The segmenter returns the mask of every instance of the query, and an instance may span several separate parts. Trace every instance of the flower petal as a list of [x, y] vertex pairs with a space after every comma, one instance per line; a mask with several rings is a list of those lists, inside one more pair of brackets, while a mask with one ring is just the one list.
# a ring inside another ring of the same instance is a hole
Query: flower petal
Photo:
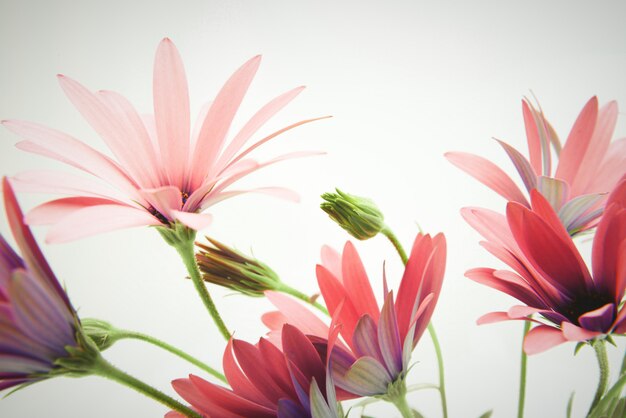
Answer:
[[58, 243], [67, 242], [101, 233], [129, 227], [155, 225], [161, 225], [160, 221], [146, 211], [128, 206], [120, 205], [100, 205], [98, 206], [93, 206], [78, 210], [65, 217], [50, 228], [46, 237], [47, 243]]
[[501, 169], [493, 163], [479, 156], [467, 153], [459, 152], [449, 152], [444, 155], [450, 162], [502, 196], [509, 201], [519, 202], [528, 206], [528, 202], [518, 187], [508, 175]]
[[202, 230], [208, 227], [212, 222], [213, 216], [209, 214], [193, 213], [175, 210], [171, 212], [174, 218], [174, 219], [179, 221], [188, 227], [196, 231]]
[[153, 84], [154, 112], [162, 162], [162, 165], [171, 185], [177, 186], [180, 190], [193, 190], [194, 186], [188, 189], [184, 181], [189, 158], [190, 126], [190, 118], [188, 88], [184, 67], [178, 50], [170, 39], [166, 38], [160, 42], [157, 50], [154, 63]]
[[342, 260], [342, 274], [345, 288], [347, 295], [351, 300], [356, 310], [360, 315], [369, 314], [376, 323], [380, 314], [377, 302], [374, 295], [368, 278], [361, 260], [353, 244], [348, 241], [345, 245]]
[[235, 115], [258, 69], [262, 57], [258, 55], [243, 64], [226, 82], [214, 100], [201, 127], [192, 159], [191, 181], [190, 185], [193, 190], [200, 186], [216, 161], [221, 150], [226, 136]]
[[562, 331], [554, 327], [543, 325], [539, 325], [530, 330], [524, 339], [523, 348], [527, 355], [534, 355], [545, 351], [567, 341]]

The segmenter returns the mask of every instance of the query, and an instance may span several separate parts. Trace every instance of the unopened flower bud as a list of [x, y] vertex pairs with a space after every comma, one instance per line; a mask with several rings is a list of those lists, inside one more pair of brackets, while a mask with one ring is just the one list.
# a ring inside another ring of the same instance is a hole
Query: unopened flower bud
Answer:
[[99, 350], [103, 351], [111, 346], [123, 336], [119, 332], [119, 330], [107, 322], [93, 318], [82, 319], [82, 328], [84, 333], [95, 343]]
[[354, 237], [360, 240], [365, 240], [376, 236], [384, 227], [384, 216], [375, 203], [370, 199], [348, 194], [336, 189], [336, 193], [325, 193], [321, 196], [324, 201], [320, 206], [330, 217], [335, 222]]
[[267, 290], [278, 290], [281, 286], [281, 282], [277, 274], [265, 264], [254, 258], [250, 257], [211, 238], [207, 237], [209, 245], [199, 243], [195, 245], [201, 250], [195, 256], [204, 281], [222, 286], [250, 296], [263, 296], [263, 292]]

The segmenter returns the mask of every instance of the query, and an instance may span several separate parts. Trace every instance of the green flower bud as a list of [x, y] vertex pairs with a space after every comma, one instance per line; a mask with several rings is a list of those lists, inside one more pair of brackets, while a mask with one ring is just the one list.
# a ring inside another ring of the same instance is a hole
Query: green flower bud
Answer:
[[320, 206], [329, 216], [335, 222], [354, 237], [360, 240], [365, 240], [376, 236], [384, 227], [384, 216], [375, 203], [370, 199], [348, 194], [336, 189], [336, 193], [325, 193], [321, 196], [324, 201]]
[[86, 336], [90, 338], [101, 351], [105, 350], [112, 346], [117, 341], [123, 337], [119, 330], [107, 322], [93, 318], [82, 319], [82, 329]]
[[249, 296], [263, 296], [263, 292], [267, 290], [279, 290], [282, 284], [277, 274], [265, 264], [254, 258], [248, 256], [206, 236], [211, 245], [195, 243], [200, 250], [195, 256], [204, 281], [228, 288]]

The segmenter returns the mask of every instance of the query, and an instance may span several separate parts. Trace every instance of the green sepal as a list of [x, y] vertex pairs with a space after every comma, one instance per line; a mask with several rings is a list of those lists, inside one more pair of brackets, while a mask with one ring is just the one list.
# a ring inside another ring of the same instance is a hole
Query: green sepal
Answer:
[[160, 234], [167, 243], [172, 246], [178, 248], [182, 244], [187, 244], [194, 241], [196, 237], [196, 231], [186, 226], [179, 222], [169, 223], [168, 227], [159, 225], [154, 227]]
[[623, 400], [625, 398], [620, 398], [621, 393], [623, 388], [626, 384], [626, 372], [617, 381], [607, 392], [601, 399], [594, 409], [590, 413], [587, 418], [605, 418], [623, 417], [623, 415], [614, 415], [614, 412], [622, 410], [626, 407]]
[[588, 343], [586, 342], [578, 342], [575, 347], [574, 354], [576, 356], [582, 348], [583, 347]]
[[325, 193], [321, 195], [323, 201], [320, 206], [322, 210], [328, 214], [331, 219], [354, 237], [360, 240], [365, 240], [374, 237], [385, 227], [384, 220], [384, 216], [375, 203], [370, 199], [345, 193], [336, 188], [336, 193]]
[[492, 416], [493, 412], [493, 410], [489, 410], [487, 411], [481, 415], [480, 416], [479, 418], [490, 418]]
[[575, 392], [572, 392], [569, 398], [566, 409], [566, 418], [571, 418], [571, 415], [572, 411]]

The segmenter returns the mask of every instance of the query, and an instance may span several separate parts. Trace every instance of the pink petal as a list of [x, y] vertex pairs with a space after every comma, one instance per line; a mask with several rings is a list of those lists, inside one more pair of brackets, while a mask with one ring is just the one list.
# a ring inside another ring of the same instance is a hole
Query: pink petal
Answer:
[[206, 116], [201, 128], [192, 158], [192, 168], [190, 185], [193, 190], [200, 186], [209, 172], [210, 168], [216, 161], [234, 117], [260, 64], [261, 55], [252, 58], [243, 65], [232, 75], [219, 92]]
[[608, 293], [615, 297], [614, 302], [618, 304], [621, 300], [626, 284], [623, 276], [624, 268], [621, 269], [621, 276], [617, 273], [621, 265], [625, 265], [624, 258], [624, 252], [626, 232], [626, 179], [623, 179], [609, 197], [604, 214], [597, 228], [593, 243], [592, 256], [593, 275], [596, 286], [603, 291]]
[[327, 338], [329, 331], [328, 326], [314, 314], [300, 303], [292, 298], [279, 292], [269, 291], [263, 292], [267, 298], [287, 319], [287, 323], [296, 327], [302, 332], [307, 335], [314, 335], [323, 338]]
[[466, 271], [465, 276], [478, 283], [488, 286], [505, 293], [529, 305], [538, 306], [545, 306], [544, 302], [542, 302], [539, 296], [533, 288], [529, 287], [523, 279], [512, 272], [502, 271], [486, 268], [476, 268]]
[[240, 367], [247, 378], [262, 395], [272, 404], [277, 404], [279, 399], [284, 395], [282, 390], [273, 379], [267, 368], [271, 369], [272, 365], [266, 363], [258, 348], [253, 345], [241, 340], [232, 340], [233, 352]]
[[588, 187], [597, 173], [608, 150], [611, 139], [617, 122], [618, 110], [617, 102], [611, 101], [600, 109], [596, 125], [587, 150], [579, 166], [573, 182], [571, 185], [572, 196], [576, 196], [591, 192]]
[[338, 251], [329, 246], [324, 245], [321, 250], [321, 264], [332, 274], [341, 282], [343, 282], [342, 275], [341, 256]]
[[292, 129], [299, 126], [319, 120], [330, 118], [330, 116], [325, 116], [316, 118], [304, 120], [290, 125], [275, 132], [269, 135], [258, 141], [254, 144], [242, 152], [237, 155], [233, 160], [229, 162], [226, 168], [234, 164], [242, 159], [255, 149], [272, 139], [283, 133]]
[[[190, 375], [190, 380], [199, 391], [205, 400], [211, 407], [207, 410], [202, 410], [207, 414], [218, 414], [218, 416], [233, 417], [247, 417], [274, 418], [275, 414], [273, 410], [250, 401], [237, 395], [229, 390], [213, 384], [193, 375]], [[221, 415], [219, 409], [222, 409], [232, 415]]]
[[542, 173], [541, 144], [537, 127], [534, 111], [527, 101], [523, 99], [522, 103], [522, 107], [529, 152], [529, 157], [530, 163], [535, 173]]
[[[190, 118], [188, 88], [184, 67], [178, 51], [170, 39], [165, 38], [160, 43], [155, 56], [153, 79], [154, 113], [163, 167], [171, 185], [177, 186], [181, 190], [187, 191], [187, 185], [184, 181], [188, 165], [190, 133]], [[201, 156], [206, 159], [206, 154]]]
[[70, 197], [53, 200], [40, 205], [34, 208], [27, 213], [25, 217], [26, 223], [30, 225], [48, 225], [56, 223], [66, 216], [76, 211], [90, 206], [107, 205], [113, 205], [118, 204], [112, 200], [90, 197]]
[[361, 260], [354, 246], [351, 242], [347, 242], [344, 248], [342, 260], [342, 275], [346, 292], [360, 316], [364, 314], [369, 314], [376, 323], [380, 314], [379, 308], [369, 281], [368, 277]]
[[144, 210], [122, 205], [102, 205], [88, 207], [79, 210], [65, 217], [50, 228], [46, 237], [46, 242], [51, 243], [60, 243], [67, 242], [94, 235], [119, 229], [138, 226], [161, 225], [160, 221]]
[[449, 152], [444, 155], [449, 161], [484, 184], [509, 201], [513, 201], [528, 205], [527, 200], [517, 186], [505, 172], [493, 163], [481, 157], [472, 154], [460, 152]]
[[196, 231], [199, 231], [206, 228], [211, 224], [213, 219], [212, 215], [208, 214], [193, 213], [175, 210], [171, 212], [175, 220], [179, 221], [188, 227]]
[[275, 98], [260, 109], [246, 124], [234, 138], [226, 148], [215, 165], [217, 171], [223, 169], [255, 132], [277, 113], [296, 97], [305, 88], [301, 86], [285, 93]]
[[108, 107], [111, 113], [115, 118], [116, 122], [121, 126], [127, 137], [126, 143], [133, 160], [132, 165], [134, 175], [140, 182], [141, 187], [150, 188], [154, 188], [167, 183], [166, 174], [162, 172], [162, 167], [159, 161], [155, 146], [151, 139], [144, 123], [141, 117], [130, 103], [122, 96], [114, 92], [108, 91], [101, 91], [97, 94]]
[[280, 331], [283, 325], [289, 321], [287, 317], [282, 312], [278, 311], [272, 311], [265, 313], [261, 316], [261, 320], [264, 325], [273, 331]]
[[243, 371], [235, 358], [233, 348], [233, 339], [230, 339], [224, 352], [223, 359], [223, 367], [225, 376], [234, 393], [244, 398], [265, 406], [272, 409], [274, 405], [273, 405], [250, 380]]
[[567, 341], [561, 330], [550, 326], [541, 325], [535, 327], [529, 331], [524, 340], [523, 347], [526, 354], [531, 355], [537, 354], [545, 351]]
[[542, 278], [565, 294], [571, 296], [576, 293], [585, 291], [590, 280], [589, 274], [585, 267], [579, 263], [580, 254], [572, 248], [571, 239], [558, 234], [541, 218], [521, 205], [510, 202], [507, 206], [507, 216], [513, 234], [516, 238], [521, 249], [535, 269], [541, 273]]
[[120, 191], [110, 188], [92, 178], [80, 177], [70, 173], [48, 170], [36, 170], [22, 172], [12, 178], [12, 184], [18, 191], [60, 194], [78, 195], [105, 198], [125, 203], [129, 203], [133, 201], [130, 196], [120, 193]]
[[602, 332], [593, 331], [582, 328], [573, 324], [569, 322], [564, 322], [561, 324], [562, 332], [563, 336], [569, 341], [584, 341], [592, 339], [598, 336], [602, 335]]
[[573, 184], [580, 166], [584, 160], [590, 146], [592, 137], [596, 124], [598, 113], [598, 102], [597, 97], [593, 96], [587, 103], [580, 113], [572, 128], [563, 148], [560, 155], [559, 162], [555, 175], [555, 177], [565, 181], [569, 184]]
[[43, 155], [64, 162], [96, 176], [106, 181], [132, 195], [136, 195], [134, 182], [119, 165], [109, 158], [80, 141], [64, 133], [34, 123], [12, 120], [1, 122], [8, 129], [28, 141], [18, 143], [17, 147], [23, 150]]
[[169, 220], [174, 220], [174, 211], [180, 210], [182, 206], [182, 197], [180, 189], [174, 186], [166, 186], [155, 189], [142, 189], [140, 192], [144, 199], [157, 211]]
[[610, 192], [613, 188], [626, 172], [626, 138], [622, 138], [611, 143], [607, 152], [594, 177], [592, 177], [592, 183], [586, 188], [590, 192]]
[[94, 94], [79, 83], [60, 74], [57, 78], [62, 88], [70, 100], [92, 127], [103, 139], [124, 168], [133, 176], [134, 180], [141, 181], [145, 180], [142, 176], [146, 162], [141, 154], [137, 154], [134, 143], [129, 146], [129, 134], [132, 138], [133, 132], [127, 131], [127, 127], [117, 122], [118, 117], [109, 107], [109, 103], [101, 96]]
[[359, 319], [362, 314], [356, 310], [351, 299], [343, 286], [334, 275], [321, 265], [316, 265], [316, 274], [319, 287], [329, 312], [333, 316], [340, 306], [342, 306], [339, 321], [342, 326], [341, 333], [346, 341], [351, 344], [353, 332]]
[[511, 320], [507, 312], [491, 312], [480, 317], [477, 321], [477, 325], [481, 325], [488, 324], [505, 321]]
[[393, 292], [389, 292], [382, 308], [378, 325], [378, 339], [382, 355], [387, 369], [392, 376], [398, 376], [402, 369], [402, 342], [405, 336], [400, 334], [398, 330], [398, 325], [396, 315], [396, 311], [394, 307]]

